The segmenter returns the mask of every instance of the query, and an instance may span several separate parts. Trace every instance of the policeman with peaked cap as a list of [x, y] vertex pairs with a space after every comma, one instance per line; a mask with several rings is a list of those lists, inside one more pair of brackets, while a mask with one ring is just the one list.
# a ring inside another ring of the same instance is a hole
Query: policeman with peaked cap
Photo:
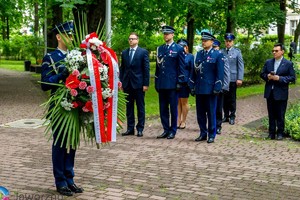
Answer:
[[194, 69], [194, 58], [193, 54], [189, 53], [189, 48], [188, 41], [184, 39], [177, 40], [177, 44], [181, 45], [184, 49], [185, 55], [185, 65], [184, 72], [185, 78], [184, 83], [186, 83], [181, 85], [183, 86], [179, 89], [178, 96], [178, 113], [177, 128], [182, 129], [186, 128], [186, 120], [189, 109], [188, 99], [190, 91], [189, 84], [192, 72]]
[[225, 39], [225, 48], [221, 50], [222, 52], [228, 60], [229, 65], [230, 69], [230, 78], [229, 91], [224, 94], [224, 103], [223, 107], [224, 111], [224, 115], [223, 122], [229, 122], [232, 126], [235, 122], [236, 114], [236, 93], [237, 87], [242, 85], [242, 83], [244, 75], [244, 64], [242, 56], [240, 49], [234, 47], [234, 42], [235, 36], [231, 33], [226, 33], [224, 37]]
[[[216, 132], [217, 134], [221, 134], [222, 126], [223, 110], [223, 106], [224, 92], [226, 92], [229, 90], [230, 74], [229, 64], [227, 59], [223, 54], [224, 62], [224, 78], [223, 83], [222, 90], [219, 94], [217, 98], [217, 102], [216, 115], [217, 128]], [[220, 44], [221, 44], [219, 40], [215, 39], [213, 43], [213, 47], [215, 50], [219, 50], [221, 52], [219, 49], [220, 49]]]
[[158, 93], [159, 99], [159, 106], [161, 122], [163, 127], [164, 131], [161, 135], [157, 136], [158, 140], [160, 138], [174, 139], [177, 131], [177, 116], [178, 94], [177, 89], [181, 87], [185, 82], [184, 68], [185, 64], [184, 49], [179, 45], [175, 43], [173, 39], [175, 30], [172, 26], [163, 26], [162, 31], [164, 35], [164, 39], [165, 43], [157, 48], [157, 56], [155, 76], [155, 88]]
[[199, 125], [200, 129], [200, 136], [194, 140], [197, 141], [207, 141], [207, 143], [213, 143], [215, 138], [216, 132], [216, 113], [217, 95], [221, 92], [223, 83], [224, 71], [224, 60], [221, 52], [212, 48], [212, 45], [215, 38], [213, 35], [207, 32], [202, 32], [201, 35], [202, 45], [203, 49], [197, 52], [195, 60], [195, 69], [193, 73], [192, 79], [194, 86], [194, 92], [196, 96], [196, 101], [197, 121]]
[[[52, 52], [46, 54], [43, 59], [42, 67], [41, 80], [43, 82], [54, 83], [64, 82], [69, 74], [63, 63], [65, 57], [67, 53], [67, 47], [71, 44], [72, 40], [72, 35], [74, 31], [73, 24], [72, 22], [64, 22], [66, 23], [60, 24], [53, 29], [53, 31], [56, 35], [56, 38], [58, 42], [58, 46], [56, 50]], [[62, 147], [61, 146], [62, 139], [60, 135], [55, 145], [55, 142], [58, 136], [57, 130], [53, 134], [52, 156], [53, 170], [57, 192], [63, 195], [67, 196], [71, 196], [75, 193], [82, 193], [83, 189], [75, 185], [73, 178], [74, 176], [74, 166], [75, 150], [71, 148], [68, 153], [64, 143]], [[51, 90], [51, 94], [54, 94], [58, 87], [52, 85], [46, 84], [42, 84], [41, 86], [44, 91]], [[51, 105], [50, 108], [54, 106], [56, 105]]]
[[219, 40], [215, 39], [212, 46], [213, 46], [214, 49], [219, 50], [221, 44]]

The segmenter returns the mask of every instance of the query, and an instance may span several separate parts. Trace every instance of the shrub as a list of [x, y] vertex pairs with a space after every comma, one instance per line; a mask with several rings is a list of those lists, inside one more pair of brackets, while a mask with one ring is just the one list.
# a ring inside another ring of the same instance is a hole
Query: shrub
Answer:
[[242, 53], [245, 67], [245, 75], [244, 80], [245, 84], [253, 84], [261, 82], [260, 74], [264, 64], [266, 60], [272, 58], [271, 50], [272, 50], [274, 43], [270, 42], [268, 42], [264, 44], [257, 44], [252, 47], [254, 48], [250, 48], [251, 44], [240, 44], [239, 47]]
[[9, 40], [3, 40], [2, 43], [2, 52], [3, 56], [8, 57], [10, 57], [12, 53], [11, 49], [10, 42]]
[[13, 35], [10, 40], [7, 40], [1, 41], [2, 54], [8, 59], [20, 60], [29, 59], [33, 56], [36, 60], [42, 59], [43, 55], [43, 40], [41, 37], [33, 36], [17, 35]]
[[35, 58], [36, 64], [40, 64], [39, 61], [40, 60], [43, 58], [44, 50], [43, 42], [43, 38], [36, 36], [35, 36], [31, 35], [33, 36], [23, 36], [25, 39], [25, 46], [24, 50], [27, 60], [31, 56]]
[[287, 134], [291, 136], [291, 138], [295, 139], [296, 140], [300, 140], [300, 104], [298, 101], [298, 103], [291, 105], [287, 111], [285, 117], [285, 130]]

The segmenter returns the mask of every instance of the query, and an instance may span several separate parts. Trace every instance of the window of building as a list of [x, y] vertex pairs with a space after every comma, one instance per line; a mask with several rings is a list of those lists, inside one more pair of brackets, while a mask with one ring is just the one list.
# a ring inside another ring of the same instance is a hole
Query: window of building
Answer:
[[297, 25], [298, 20], [291, 20], [290, 23], [290, 34], [293, 35], [294, 35]]

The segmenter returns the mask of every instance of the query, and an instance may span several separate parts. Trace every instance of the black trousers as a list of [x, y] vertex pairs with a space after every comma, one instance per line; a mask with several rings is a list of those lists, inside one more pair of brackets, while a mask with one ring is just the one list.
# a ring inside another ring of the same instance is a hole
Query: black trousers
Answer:
[[[267, 97], [267, 106], [269, 122], [269, 134], [271, 135], [275, 135], [275, 134], [283, 136], [285, 125], [285, 114], [287, 106], [287, 100], [275, 100], [273, 97], [273, 91], [268, 99]], [[276, 128], [277, 126], [277, 130], [276, 132]]]
[[236, 93], [237, 87], [236, 82], [230, 82], [229, 89], [229, 91], [225, 93], [224, 94], [224, 103], [223, 107], [224, 111], [224, 116], [227, 118], [235, 118], [236, 116]]
[[128, 94], [127, 99], [126, 109], [127, 125], [127, 130], [131, 130], [130, 131], [134, 130], [135, 123], [134, 108], [135, 107], [134, 103], [136, 102], [138, 122], [136, 126], [137, 131], [142, 131], [144, 130], [145, 118], [145, 103], [144, 101], [145, 93], [142, 88], [137, 89], [133, 89], [130, 83], [129, 86], [129, 87], [125, 89], [124, 87], [124, 92]]
[[217, 97], [217, 101], [216, 116], [217, 128], [221, 128], [222, 126], [223, 111], [223, 107], [224, 93], [222, 92], [220, 92]]

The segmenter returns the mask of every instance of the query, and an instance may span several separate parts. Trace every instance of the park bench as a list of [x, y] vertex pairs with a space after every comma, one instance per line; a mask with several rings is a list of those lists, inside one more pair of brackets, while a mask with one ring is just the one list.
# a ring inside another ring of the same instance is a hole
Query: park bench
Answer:
[[30, 71], [33, 72], [41, 74], [39, 73], [41, 73], [41, 69], [42, 69], [41, 65], [31, 64], [30, 67]]
[[24, 61], [24, 70], [27, 71], [38, 73], [41, 73], [41, 65], [35, 64], [31, 64], [31, 62], [29, 61]]

